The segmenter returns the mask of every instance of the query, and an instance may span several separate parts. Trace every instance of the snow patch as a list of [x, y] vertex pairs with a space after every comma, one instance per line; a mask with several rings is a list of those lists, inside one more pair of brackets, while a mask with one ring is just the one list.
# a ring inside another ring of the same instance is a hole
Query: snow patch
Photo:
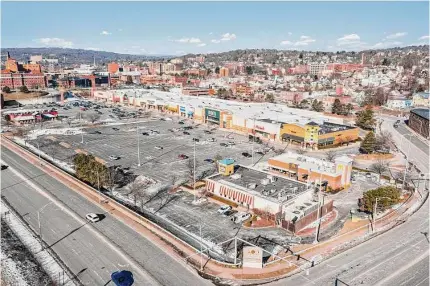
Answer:
[[71, 128], [67, 128], [49, 129], [38, 129], [30, 131], [30, 132], [27, 136], [27, 138], [34, 140], [35, 139], [39, 136], [44, 135], [73, 135], [80, 134], [84, 133], [81, 127], [75, 127]]
[[[2, 215], [3, 217], [5, 212], [9, 212], [7, 223], [13, 232], [18, 236], [21, 241], [33, 255], [54, 282], [57, 277], [59, 272], [63, 273], [63, 269], [55, 260], [46, 250], [41, 251], [42, 247], [39, 241], [23, 224], [10, 210], [7, 205], [1, 202], [1, 207]], [[62, 285], [71, 285], [69, 286], [76, 285], [65, 272], [65, 283]], [[23, 284], [16, 284], [19, 285], [28, 285], [25, 283]], [[3, 258], [2, 260], [2, 267], [3, 265]]]

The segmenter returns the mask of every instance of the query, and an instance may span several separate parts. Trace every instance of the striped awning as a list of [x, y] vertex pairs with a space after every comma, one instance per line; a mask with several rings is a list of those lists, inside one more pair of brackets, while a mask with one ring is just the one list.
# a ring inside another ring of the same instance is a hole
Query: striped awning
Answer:
[[215, 182], [211, 181], [206, 181], [206, 191], [214, 193], [215, 186]]
[[228, 198], [236, 202], [244, 204], [253, 205], [254, 197], [254, 196], [244, 193], [228, 187], [226, 186], [221, 186], [220, 189], [220, 195]]

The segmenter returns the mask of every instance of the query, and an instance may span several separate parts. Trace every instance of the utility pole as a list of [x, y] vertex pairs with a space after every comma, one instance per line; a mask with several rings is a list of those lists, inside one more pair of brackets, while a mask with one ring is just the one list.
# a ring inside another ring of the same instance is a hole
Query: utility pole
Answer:
[[255, 118], [253, 118], [253, 132], [252, 130], [253, 134], [252, 149], [252, 165], [254, 165], [254, 145], [256, 132], [255, 131]]
[[203, 260], [202, 245], [202, 223], [200, 220], [200, 271], [204, 270], [203, 269]]

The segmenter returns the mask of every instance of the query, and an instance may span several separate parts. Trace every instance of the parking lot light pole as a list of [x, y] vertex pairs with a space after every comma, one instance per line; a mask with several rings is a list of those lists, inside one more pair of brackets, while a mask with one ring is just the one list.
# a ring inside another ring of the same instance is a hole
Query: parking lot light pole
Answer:
[[196, 201], [196, 191], [195, 187], [196, 181], [195, 175], [196, 171], [196, 142], [194, 139], [193, 155], [193, 189], [194, 197], [194, 201]]
[[80, 115], [81, 129], [81, 144], [85, 143], [84, 142], [83, 132], [82, 123], [82, 113], [80, 110], [79, 115]]
[[[323, 165], [325, 160], [323, 160], [322, 168], [320, 170], [319, 188], [318, 195], [318, 205], [317, 218], [318, 224], [316, 228], [315, 233], [314, 244], [318, 243], [318, 238], [321, 222], [321, 211], [322, 213], [321, 207], [322, 209], [320, 198], [321, 200], [322, 186], [322, 179]], [[323, 205], [324, 203], [324, 197], [323, 199]]]
[[140, 141], [139, 132], [139, 128], [137, 125], [136, 129], [137, 141], [137, 150], [138, 160], [138, 164], [139, 168], [141, 166], [140, 155]]

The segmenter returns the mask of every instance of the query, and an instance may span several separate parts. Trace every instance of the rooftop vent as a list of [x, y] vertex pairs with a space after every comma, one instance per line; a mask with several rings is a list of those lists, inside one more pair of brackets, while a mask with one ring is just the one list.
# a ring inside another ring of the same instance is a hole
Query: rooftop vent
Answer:
[[249, 189], [255, 189], [257, 185], [256, 183], [250, 183], [248, 186]]
[[234, 174], [230, 176], [232, 177], [230, 178], [235, 179], [239, 179], [243, 176], [240, 174]]
[[261, 182], [262, 185], [268, 185], [270, 182], [270, 180], [266, 178], [267, 179], [262, 179]]

